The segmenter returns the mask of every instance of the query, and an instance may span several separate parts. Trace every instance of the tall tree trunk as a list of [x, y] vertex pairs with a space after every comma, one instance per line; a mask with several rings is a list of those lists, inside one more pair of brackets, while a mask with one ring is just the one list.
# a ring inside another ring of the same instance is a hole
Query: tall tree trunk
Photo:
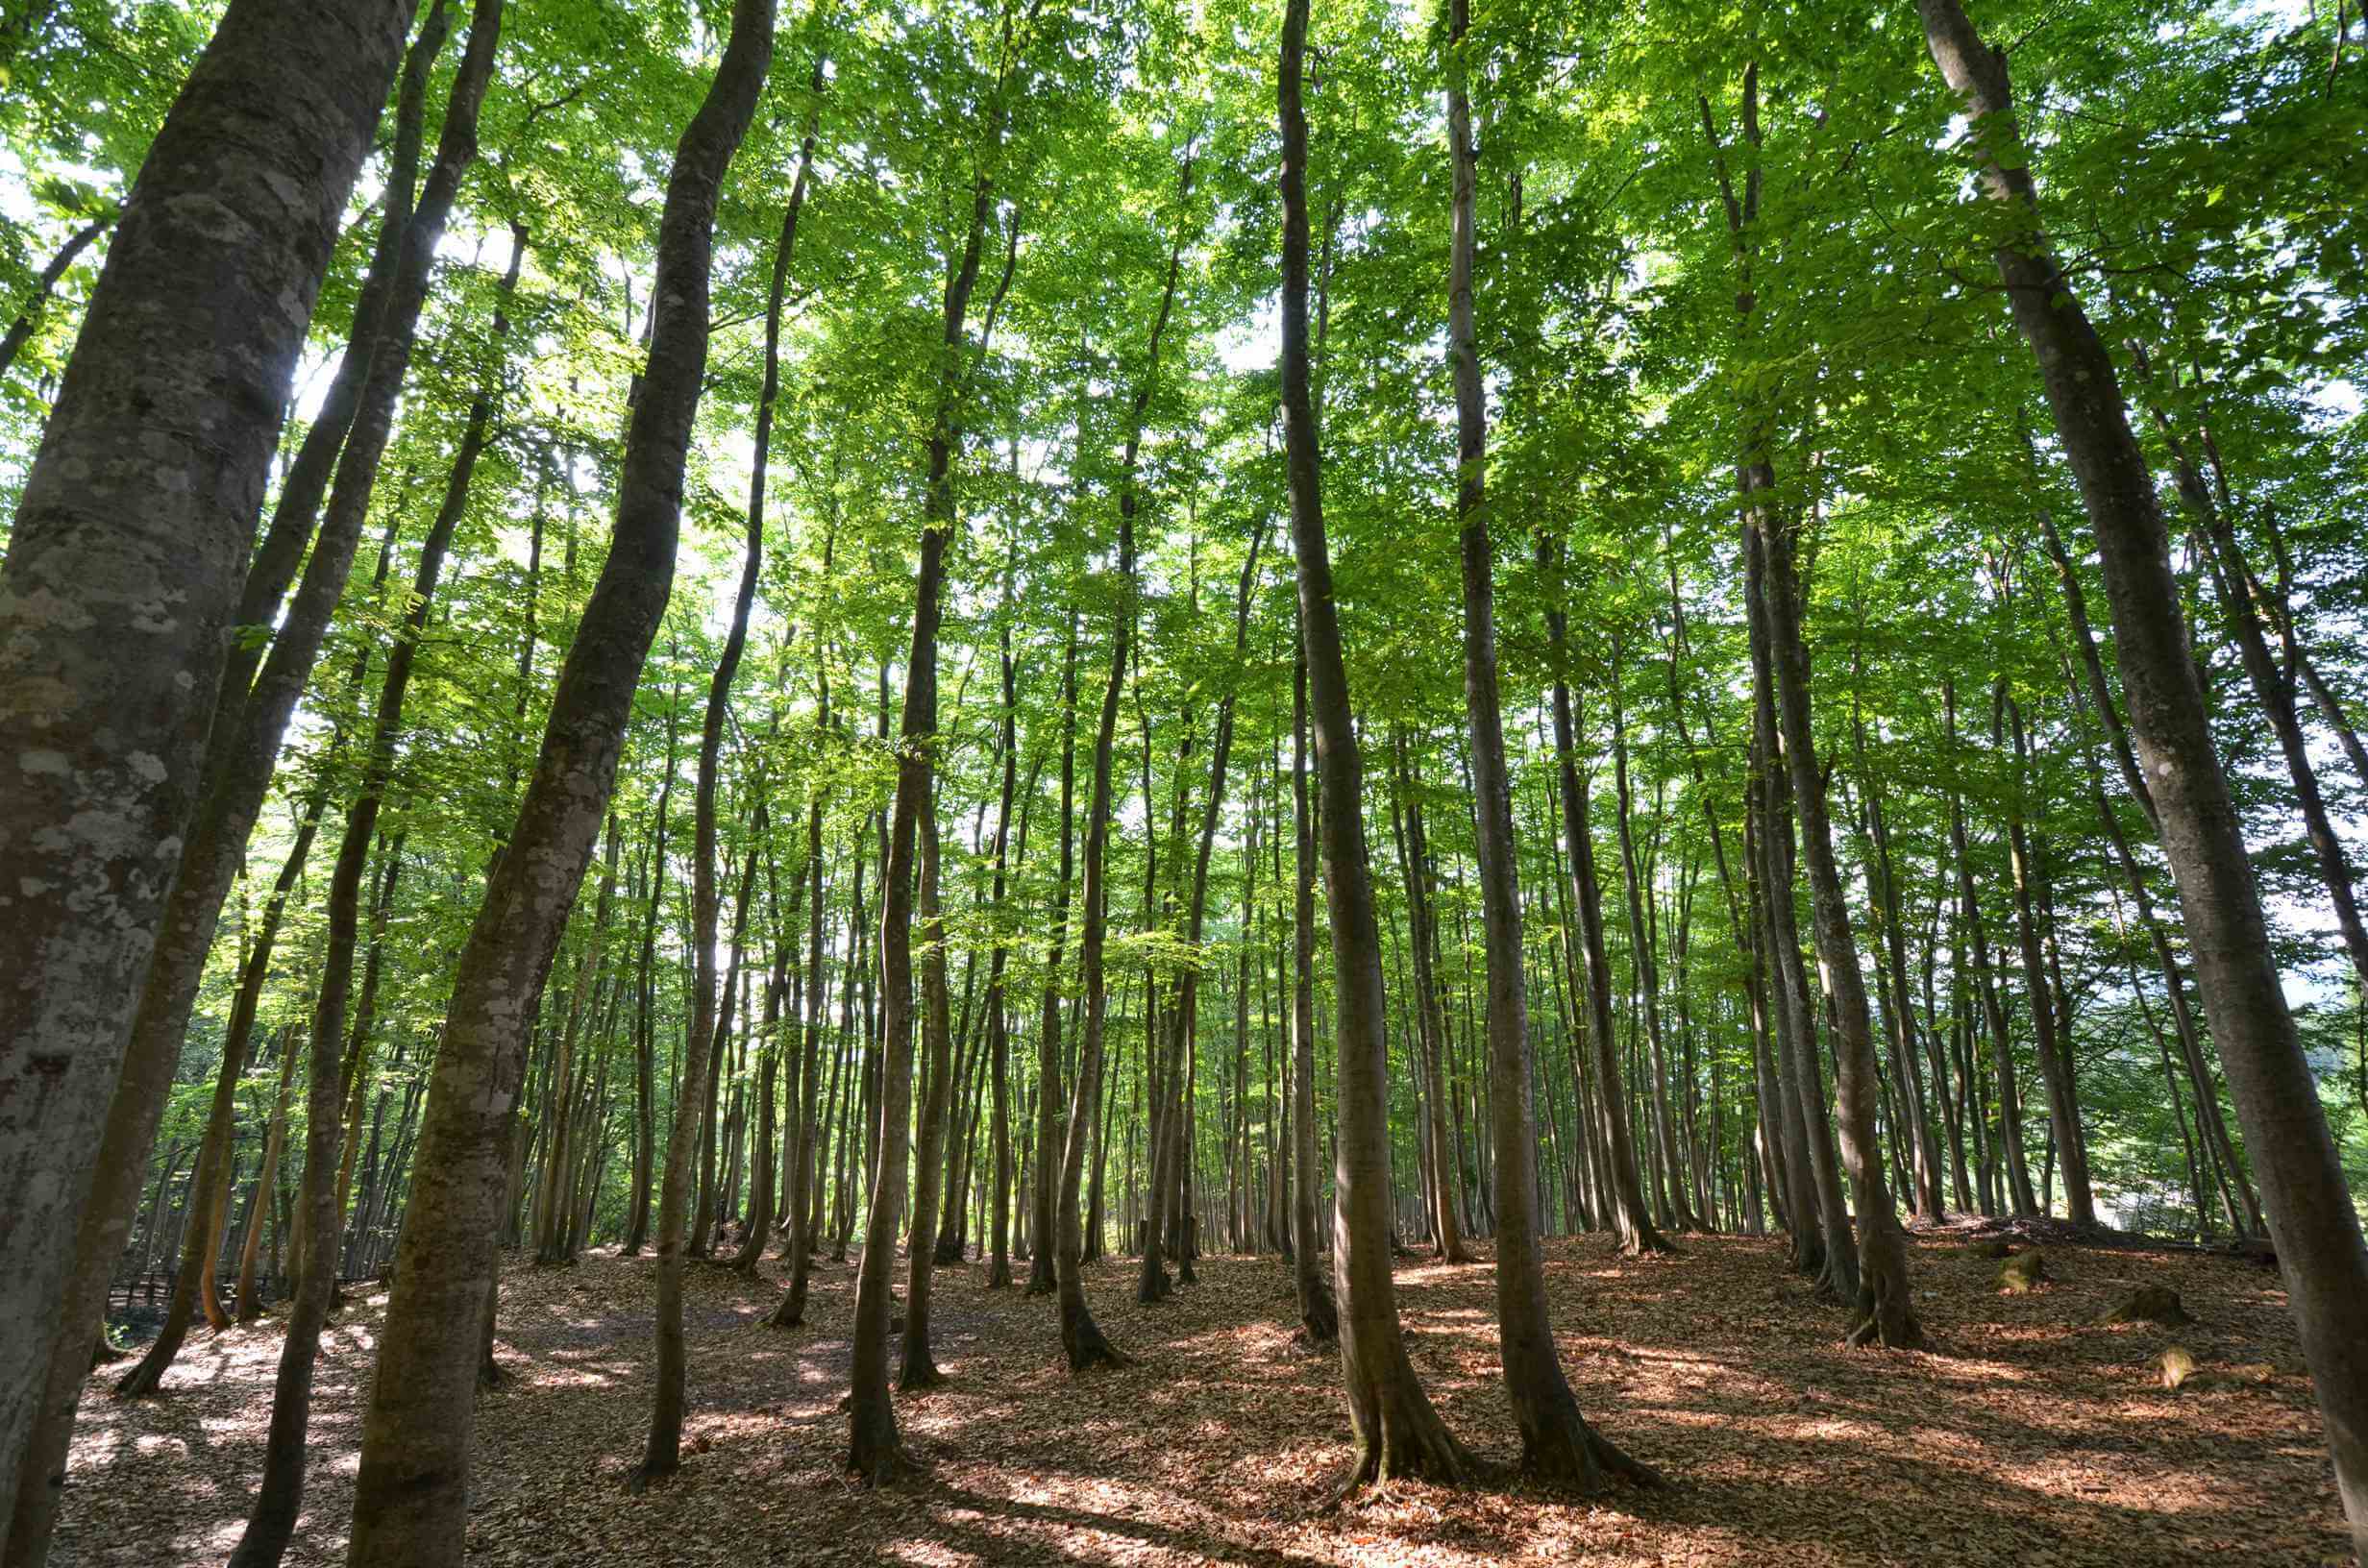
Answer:
[[[1597, 1114], [1602, 1121], [1600, 1142], [1607, 1162], [1606, 1221], [1618, 1237], [1623, 1253], [1665, 1252], [1674, 1249], [1655, 1226], [1646, 1205], [1619, 1070], [1599, 882], [1595, 870], [1587, 784], [1576, 764], [1576, 724], [1570, 689], [1566, 610], [1556, 593], [1549, 594], [1546, 617], [1554, 681], [1552, 697], [1563, 834], [1587, 968], [1587, 1016], [1595, 1054]], [[1548, 541], [1540, 541], [1541, 565], [1550, 576], [1559, 575], [1561, 553]]]
[[944, 1383], [945, 1377], [933, 1360], [929, 1331], [930, 1286], [945, 1171], [943, 1156], [954, 1071], [950, 1033], [950, 1009], [945, 952], [946, 932], [940, 901], [940, 840], [933, 781], [922, 804], [919, 911], [922, 932], [922, 1031], [926, 1077], [914, 1150], [916, 1177], [907, 1239], [905, 1324], [897, 1386], [906, 1393]]
[[1362, 775], [1321, 507], [1320, 462], [1309, 378], [1307, 138], [1301, 88], [1309, 0], [1286, 0], [1279, 55], [1277, 104], [1281, 136], [1282, 265], [1281, 397], [1299, 612], [1321, 805], [1320, 825], [1334, 963], [1338, 1118], [1334, 1265], [1339, 1293], [1344, 1389], [1355, 1447], [1347, 1486], [1412, 1476], [1453, 1484], [1473, 1477], [1476, 1461], [1441, 1421], [1409, 1360], [1398, 1320], [1392, 1269], [1392, 1198], [1386, 1013], [1380, 944], [1364, 829]]
[[1341, 1331], [1332, 1276], [1323, 1267], [1318, 1212], [1315, 1068], [1314, 967], [1315, 963], [1314, 892], [1318, 869], [1315, 821], [1309, 789], [1309, 739], [1306, 663], [1303, 653], [1295, 660], [1293, 783], [1295, 847], [1294, 944], [1289, 1116], [1291, 1251], [1295, 1291], [1302, 1326], [1313, 1345], [1335, 1343]]
[[1066, 1138], [1061, 1087], [1062, 960], [1068, 925], [1073, 863], [1073, 796], [1077, 697], [1077, 611], [1070, 610], [1062, 674], [1061, 850], [1039, 1020], [1035, 1178], [1030, 1219], [1030, 1272], [1024, 1293], [1033, 1295], [1056, 1292], [1059, 1228], [1055, 1213]]
[[1836, 1108], [1841, 1153], [1852, 1182], [1859, 1253], [1858, 1286], [1848, 1342], [1908, 1349], [1923, 1341], [1910, 1291], [1906, 1244], [1885, 1173], [1876, 1118], [1880, 1083], [1871, 1017], [1827, 814], [1824, 775], [1818, 770], [1812, 727], [1810, 657], [1801, 625], [1804, 596], [1794, 564], [1794, 542], [1764, 502], [1749, 515], [1754, 541], [1764, 555], [1760, 579], [1775, 675], [1784, 755], [1789, 771], [1811, 888], [1815, 947], [1832, 1007], [1836, 1066]]
[[497, 1279], [494, 1242], [509, 1124], [523, 1077], [529, 1012], [562, 934], [606, 809], [635, 686], [672, 584], [685, 458], [705, 371], [713, 213], [723, 178], [754, 112], [772, 50], [773, 0], [735, 0], [731, 32], [710, 89], [678, 144], [661, 220], [654, 324], [647, 370], [627, 440], [613, 544], [557, 682], [541, 751], [506, 847], [487, 877], [485, 897], [459, 960], [415, 1160], [413, 1182], [364, 1430], [349, 1563], [361, 1568], [452, 1563], [461, 1556], [477, 1366], [453, 1348], [479, 1338], [486, 1296]]
[[1562, 1373], [1547, 1304], [1541, 1249], [1536, 1125], [1523, 971], [1522, 920], [1493, 624], [1492, 548], [1485, 507], [1486, 405], [1474, 314], [1475, 164], [1466, 54], [1469, 0], [1449, 0], [1447, 118], [1453, 176], [1448, 344], [1458, 418], [1456, 515], [1459, 523], [1466, 706], [1470, 733], [1476, 853], [1483, 911], [1496, 1220], [1496, 1290], [1502, 1372], [1522, 1441], [1520, 1468], [1525, 1478], [1592, 1490], [1605, 1471], [1642, 1482], [1659, 1479], [1597, 1433], [1585, 1419]]
[[[938, 718], [937, 634], [943, 611], [948, 538], [955, 523], [950, 456], [960, 441], [960, 404], [966, 389], [967, 318], [994, 198], [991, 181], [982, 169], [972, 177], [973, 201], [966, 241], [946, 282], [939, 348], [937, 404], [930, 434], [913, 625], [897, 753], [897, 777], [881, 879], [881, 957], [880, 1107], [864, 1250], [859, 1267], [851, 1360], [848, 1468], [873, 1486], [893, 1482], [913, 1466], [899, 1434], [888, 1385], [887, 1350], [896, 1229], [904, 1207], [914, 1055], [911, 954], [915, 844], [919, 821], [932, 795]], [[925, 1267], [927, 1239], [920, 1240]]]
[[[804, 188], [802, 160], [775, 256], [768, 296], [764, 380], [759, 396], [743, 559], [729, 629], [712, 674], [702, 731], [694, 801], [692, 954], [695, 973], [684, 1064], [665, 1172], [658, 1222], [654, 1418], [642, 1463], [633, 1478], [636, 1489], [679, 1469], [685, 1370], [681, 1299], [684, 1263], [684, 1225], [693, 1139], [708, 1090], [718, 1015], [716, 941], [721, 898], [716, 881], [718, 840], [716, 805], [724, 728], [762, 565], [768, 456], [774, 405], [778, 394], [779, 321]], [[736, 922], [746, 920], [752, 883], [745, 881]], [[712, 197], [698, 225], [703, 233], [713, 226]], [[772, 22], [767, 14], [763, 53], [770, 56]], [[752, 837], [747, 851], [751, 872], [759, 850]], [[709, 1213], [703, 1209], [697, 1230], [704, 1237]]]
[[[2007, 1021], [1995, 992], [1986, 936], [1971, 867], [1963, 809], [1956, 788], [1949, 791], [1951, 845], [1956, 867], [1961, 916], [1969, 946], [1972, 979], [1992, 1043], [1999, 1100], [1999, 1133], [2010, 1198], [2015, 1214], [2028, 1215], [2042, 1213], [2030, 1176], [2022, 1130], [2021, 1091]], [[1943, 679], [1944, 740], [1952, 756], [1958, 754], [1954, 684]]]
[[2063, 1174], [2068, 1215], [2074, 1224], [2094, 1225], [2096, 1214], [2071, 1059], [2070, 1019], [2058, 1009], [2050, 987], [2035, 903], [2033, 850], [2018, 795], [2030, 784], [2029, 748], [2019, 705], [2007, 696], [2003, 704], [2009, 720], [2016, 763], [2015, 796], [2010, 796], [2008, 827], [2019, 951], [2023, 967], [2037, 1056], [2048, 1101], [2050, 1124]]
[[[308, 1247], [279, 1363], [262, 1476], [243, 1534], [231, 1558], [234, 1568], [277, 1568], [294, 1528], [305, 1483], [309, 1400], [315, 1363], [335, 1281], [336, 1173], [341, 1092], [338, 1069], [369, 850], [392, 770], [409, 681], [450, 543], [467, 505], [476, 462], [487, 442], [508, 316], [526, 251], [526, 231], [513, 226], [511, 252], [492, 324], [492, 347], [451, 472], [442, 503], [421, 549], [405, 621], [387, 659], [362, 779], [349, 813], [329, 890], [327, 941], [313, 1019], [302, 1194], [305, 1234], [321, 1243]], [[501, 0], [487, 0], [479, 8], [462, 71], [489, 71], [501, 23]], [[438, 161], [454, 157], [450, 116]], [[472, 115], [482, 86], [455, 107]]]
[[2017, 326], [2032, 346], [2102, 554], [2134, 737], [2154, 792], [2196, 963], [2198, 984], [2236, 1100], [2323, 1418], [2355, 1546], [2368, 1556], [2368, 1339], [2356, 1333], [2357, 1305], [2368, 1296], [2368, 1256], [2311, 1073], [2282, 994], [2258, 895], [2187, 646], [2151, 476], [2132, 433], [2112, 363], [2045, 238], [2031, 170], [2011, 160], [2016, 143], [2007, 59], [1985, 45], [1958, 0], [1917, 0], [1934, 61], [1973, 117], [1986, 194], [2011, 213], [2017, 233], [1996, 251]]
[[654, 983], [655, 935], [664, 895], [669, 814], [677, 769], [679, 707], [675, 692], [669, 691], [663, 772], [654, 812], [654, 832], [638, 965], [636, 1037], [636, 1082], [632, 1184], [629, 1218], [621, 1248], [624, 1257], [637, 1256], [648, 1237], [656, 1170], [654, 1139], [655, 1095]]
[[[121, 1247], [179, 1041], [166, 1048], [121, 1152], [130, 1195], [92, 1190], [128, 1036], [197, 798], [212, 706], [289, 387], [345, 205], [392, 80], [412, 7], [404, 0], [234, 0], [169, 111], [129, 196], [19, 500], [0, 582], [0, 752], [22, 762], [0, 809], [0, 882], [12, 899], [0, 962], [11, 978], [0, 1007], [0, 1534], [16, 1541], [19, 1486], [58, 1346], [86, 1367], [106, 1284], [75, 1266], [78, 1249], [111, 1263]], [[4, 1550], [37, 1560], [47, 1542], [46, 1501], [26, 1540]], [[84, 1249], [80, 1224], [87, 1207], [101, 1223]]]

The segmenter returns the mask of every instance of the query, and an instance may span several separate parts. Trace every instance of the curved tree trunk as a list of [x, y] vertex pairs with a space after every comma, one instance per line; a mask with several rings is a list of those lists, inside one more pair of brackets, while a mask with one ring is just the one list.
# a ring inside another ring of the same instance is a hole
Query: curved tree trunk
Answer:
[[[450, 543], [466, 508], [476, 464], [488, 439], [507, 320], [527, 247], [524, 230], [513, 228], [511, 253], [493, 319], [493, 349], [453, 465], [442, 503], [420, 551], [406, 619], [388, 657], [361, 783], [351, 807], [329, 888], [327, 940], [313, 1018], [308, 1094], [306, 1156], [300, 1192], [308, 1246], [278, 1369], [262, 1475], [244, 1531], [231, 1559], [234, 1568], [277, 1568], [293, 1531], [304, 1489], [309, 1405], [314, 1367], [337, 1270], [335, 1173], [339, 1163], [340, 1058], [368, 855], [392, 771], [407, 689]], [[500, 0], [480, 5], [462, 71], [488, 71], [502, 23]], [[468, 98], [461, 112], [472, 113], [482, 87]], [[445, 144], [450, 149], [454, 134], [448, 117]]]
[[646, 376], [627, 441], [613, 543], [556, 686], [540, 756], [461, 957], [429, 1093], [362, 1442], [349, 1562], [357, 1568], [429, 1568], [456, 1561], [462, 1553], [477, 1365], [453, 1348], [479, 1341], [486, 1298], [497, 1278], [495, 1241], [512, 1111], [523, 1080], [529, 1010], [556, 949], [605, 813], [634, 690], [672, 584], [684, 462], [705, 370], [713, 212], [721, 182], [754, 112], [772, 49], [773, 0], [736, 0], [730, 36], [712, 86], [678, 147], [661, 222], [655, 320]]

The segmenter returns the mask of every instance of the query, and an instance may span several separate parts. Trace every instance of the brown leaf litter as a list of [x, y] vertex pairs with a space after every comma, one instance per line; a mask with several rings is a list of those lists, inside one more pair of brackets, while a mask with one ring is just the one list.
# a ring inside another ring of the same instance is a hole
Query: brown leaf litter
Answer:
[[[1149, 1309], [1133, 1302], [1134, 1264], [1118, 1259], [1088, 1269], [1088, 1292], [1105, 1331], [1143, 1364], [1073, 1381], [1061, 1363], [1050, 1299], [985, 1289], [982, 1263], [940, 1269], [933, 1286], [935, 1353], [949, 1384], [897, 1404], [904, 1440], [932, 1468], [925, 1480], [875, 1496], [842, 1479], [851, 1268], [820, 1264], [805, 1329], [768, 1330], [779, 1265], [753, 1281], [695, 1264], [687, 1296], [690, 1411], [682, 1474], [641, 1498], [622, 1490], [648, 1422], [654, 1263], [603, 1252], [569, 1269], [512, 1268], [501, 1303], [500, 1358], [515, 1378], [480, 1401], [469, 1556], [475, 1564], [987, 1564], [1474, 1565], [1490, 1563], [2094, 1565], [2337, 1563], [2348, 1557], [2319, 1425], [2277, 1274], [2238, 1259], [2046, 1241], [2049, 1280], [2025, 1296], [1999, 1293], [1996, 1262], [1961, 1254], [1962, 1232], [1919, 1237], [1912, 1256], [1917, 1308], [1934, 1344], [1918, 1353], [1843, 1350], [1841, 1314], [1785, 1270], [1779, 1241], [1690, 1237], [1673, 1259], [1622, 1260], [1600, 1237], [1549, 1242], [1548, 1275], [1565, 1368], [1590, 1419], [1676, 1482], [1667, 1491], [1585, 1498], [1408, 1484], [1324, 1509], [1349, 1450], [1335, 1357], [1295, 1348], [1290, 1276], [1275, 1259], [1204, 1258], [1198, 1284]], [[259, 1464], [279, 1334], [269, 1321], [189, 1345], [154, 1402], [115, 1404], [101, 1376], [87, 1384], [56, 1550], [56, 1568], [219, 1564], [236, 1539]], [[1412, 1358], [1451, 1426], [1483, 1453], [1508, 1459], [1517, 1446], [1497, 1379], [1492, 1270], [1402, 1262], [1397, 1279]], [[342, 1563], [371, 1354], [385, 1296], [358, 1296], [330, 1332], [315, 1395], [308, 1495], [288, 1564]], [[2194, 1324], [2097, 1323], [2110, 1305], [2147, 1284], [2177, 1289]], [[2173, 1344], [2235, 1375], [2163, 1388], [2159, 1357]]]

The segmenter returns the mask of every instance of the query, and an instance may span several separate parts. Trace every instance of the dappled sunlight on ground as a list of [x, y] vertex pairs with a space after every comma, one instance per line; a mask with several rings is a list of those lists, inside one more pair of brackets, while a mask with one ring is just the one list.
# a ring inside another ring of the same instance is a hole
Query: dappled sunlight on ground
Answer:
[[[503, 1290], [499, 1355], [513, 1382], [481, 1400], [471, 1522], [472, 1562], [669, 1565], [791, 1563], [1409, 1564], [1452, 1568], [1500, 1562], [2097, 1564], [2336, 1562], [2344, 1549], [2328, 1464], [2276, 1277], [2243, 1262], [2186, 1254], [2049, 1247], [2055, 1282], [2025, 1297], [1997, 1294], [1995, 1266], [1930, 1237], [1913, 1248], [1914, 1286], [1931, 1351], [1844, 1351], [1841, 1314], [1785, 1270], [1779, 1242], [1688, 1237], [1675, 1258], [1625, 1259], [1592, 1237], [1549, 1243], [1547, 1280], [1566, 1374], [1591, 1419], [1677, 1484], [1587, 1499], [1408, 1484], [1325, 1507], [1349, 1450], [1335, 1357], [1297, 1346], [1290, 1272], [1275, 1259], [1203, 1259], [1200, 1283], [1148, 1309], [1133, 1302], [1134, 1264], [1118, 1259], [1088, 1270], [1088, 1292], [1105, 1332], [1143, 1364], [1072, 1379], [1061, 1360], [1051, 1300], [983, 1289], [983, 1264], [940, 1269], [933, 1284], [933, 1346], [948, 1384], [897, 1402], [901, 1433], [928, 1475], [882, 1496], [852, 1489], [840, 1476], [853, 1269], [818, 1263], [806, 1329], [764, 1326], [782, 1286], [771, 1259], [757, 1281], [694, 1265], [685, 1297], [691, 1355], [683, 1474], [645, 1497], [623, 1493], [647, 1423], [655, 1264], [601, 1253], [569, 1269], [513, 1268]], [[155, 1402], [114, 1404], [102, 1372], [86, 1387], [56, 1565], [210, 1565], [234, 1542], [258, 1467], [279, 1340], [271, 1322], [191, 1344]], [[1486, 1456], [1508, 1460], [1517, 1448], [1499, 1382], [1491, 1263], [1404, 1262], [1397, 1278], [1410, 1355], [1452, 1428]], [[331, 1333], [314, 1409], [311, 1489], [289, 1564], [341, 1562], [380, 1292], [355, 1296]], [[2179, 1331], [2093, 1321], [2134, 1283], [2169, 1284], [2201, 1321]], [[2154, 1381], [2154, 1357], [2174, 1341], [2232, 1375], [2174, 1394]]]

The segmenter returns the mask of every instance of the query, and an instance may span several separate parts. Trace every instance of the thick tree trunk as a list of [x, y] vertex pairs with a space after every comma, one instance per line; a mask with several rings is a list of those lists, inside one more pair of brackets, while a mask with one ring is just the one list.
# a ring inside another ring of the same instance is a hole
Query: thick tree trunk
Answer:
[[731, 32], [712, 86], [678, 145], [661, 221], [655, 319], [648, 366], [627, 442], [613, 543], [555, 689], [541, 753], [458, 965], [441, 1049], [436, 1058], [364, 1433], [349, 1561], [358, 1568], [427, 1568], [458, 1560], [462, 1549], [477, 1366], [453, 1349], [478, 1340], [486, 1298], [497, 1278], [494, 1243], [510, 1118], [523, 1078], [529, 1013], [560, 939], [605, 812], [634, 689], [673, 581], [684, 462], [705, 370], [713, 212], [722, 179], [753, 114], [773, 45], [773, 0], [736, 0]]
[[[61, 1311], [132, 1019], [197, 798], [211, 705], [293, 372], [349, 193], [390, 86], [411, 7], [403, 1], [234, 0], [177, 98], [133, 187], [19, 501], [0, 582], [0, 753], [21, 761], [0, 811], [0, 886], [9, 890], [0, 968], [11, 976], [0, 1010], [0, 1527], [12, 1539], [21, 1473], [58, 1342], [85, 1358], [96, 1305]], [[95, 1253], [118, 1252], [134, 1198], [102, 1205]], [[126, 1158], [143, 1175], [156, 1115], [147, 1113]]]
[[2018, 234], [1996, 253], [2017, 325], [2033, 349], [2102, 554], [2134, 737], [2155, 796], [2196, 964], [2198, 984], [2236, 1100], [2322, 1414], [2355, 1545], [2368, 1556], [2368, 1340], [2356, 1331], [2360, 1301], [2368, 1298], [2368, 1255], [2309, 1068], [2284, 1001], [2258, 895], [2191, 659], [2151, 477], [2131, 430], [2112, 363], [2045, 239], [2031, 170], [2011, 161], [2016, 139], [2006, 59], [1984, 44], [1958, 0], [1917, 0], [1934, 61], [1972, 114], [1986, 195], [2013, 214]]

